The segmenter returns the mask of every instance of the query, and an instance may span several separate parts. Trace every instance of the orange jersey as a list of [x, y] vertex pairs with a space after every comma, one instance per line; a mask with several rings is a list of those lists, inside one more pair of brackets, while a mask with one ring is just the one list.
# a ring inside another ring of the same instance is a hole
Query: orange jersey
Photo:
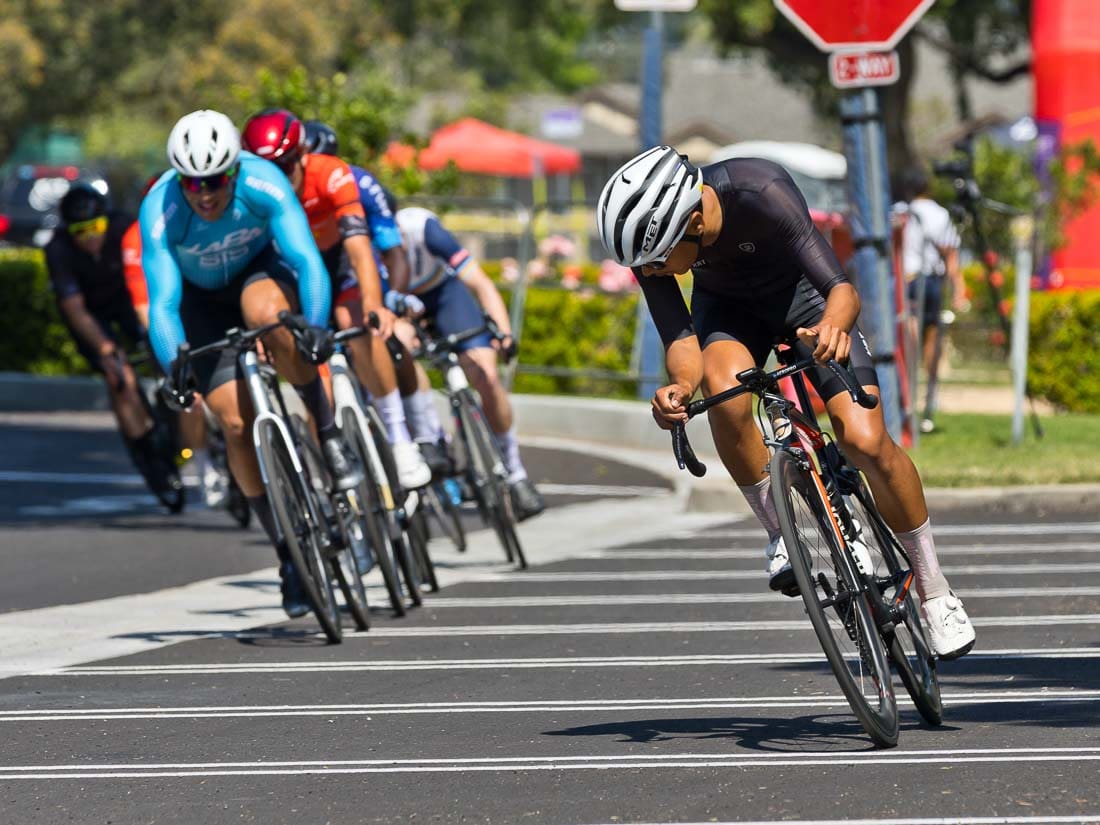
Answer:
[[312, 233], [319, 249], [324, 253], [342, 241], [339, 220], [344, 217], [358, 218], [365, 225], [366, 217], [359, 198], [359, 188], [355, 178], [347, 164], [337, 157], [319, 154], [307, 154], [305, 158], [304, 181], [300, 199], [307, 215]]
[[146, 281], [142, 265], [142, 251], [139, 221], [135, 221], [124, 234], [121, 241], [122, 256], [124, 279], [134, 307], [148, 306], [149, 301]]

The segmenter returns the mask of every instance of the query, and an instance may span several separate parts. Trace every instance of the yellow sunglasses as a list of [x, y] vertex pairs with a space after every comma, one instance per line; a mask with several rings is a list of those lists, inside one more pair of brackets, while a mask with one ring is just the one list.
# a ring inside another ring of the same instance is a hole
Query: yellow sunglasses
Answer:
[[104, 234], [107, 230], [108, 226], [108, 216], [100, 216], [94, 218], [69, 224], [67, 228], [69, 233], [75, 237], [81, 237], [92, 235]]

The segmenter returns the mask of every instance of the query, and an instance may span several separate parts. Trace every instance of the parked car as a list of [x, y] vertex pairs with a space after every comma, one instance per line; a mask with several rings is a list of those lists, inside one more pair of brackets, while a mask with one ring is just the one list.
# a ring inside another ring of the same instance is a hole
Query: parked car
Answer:
[[58, 222], [57, 205], [73, 183], [85, 180], [107, 195], [109, 185], [99, 173], [73, 165], [60, 166], [23, 164], [14, 168], [0, 184], [0, 214], [6, 218], [9, 225], [1, 240], [12, 245], [45, 246]]

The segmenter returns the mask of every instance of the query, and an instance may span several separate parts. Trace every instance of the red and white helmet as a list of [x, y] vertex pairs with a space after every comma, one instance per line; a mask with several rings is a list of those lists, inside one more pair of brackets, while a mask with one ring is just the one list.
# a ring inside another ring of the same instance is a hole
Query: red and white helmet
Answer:
[[255, 114], [246, 122], [242, 135], [243, 148], [263, 158], [281, 164], [285, 164], [298, 157], [305, 148], [305, 129], [299, 118], [286, 109], [268, 109]]

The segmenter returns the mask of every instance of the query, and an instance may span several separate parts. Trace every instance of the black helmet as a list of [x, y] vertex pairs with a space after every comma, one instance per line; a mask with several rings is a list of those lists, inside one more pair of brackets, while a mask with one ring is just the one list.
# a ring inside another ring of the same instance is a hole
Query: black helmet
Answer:
[[310, 120], [304, 122], [305, 134], [305, 141], [309, 152], [328, 155], [335, 155], [339, 152], [337, 135], [331, 127], [319, 120]]
[[87, 182], [76, 182], [69, 189], [59, 202], [59, 213], [62, 221], [66, 225], [89, 220], [106, 215], [108, 206], [106, 195]]

